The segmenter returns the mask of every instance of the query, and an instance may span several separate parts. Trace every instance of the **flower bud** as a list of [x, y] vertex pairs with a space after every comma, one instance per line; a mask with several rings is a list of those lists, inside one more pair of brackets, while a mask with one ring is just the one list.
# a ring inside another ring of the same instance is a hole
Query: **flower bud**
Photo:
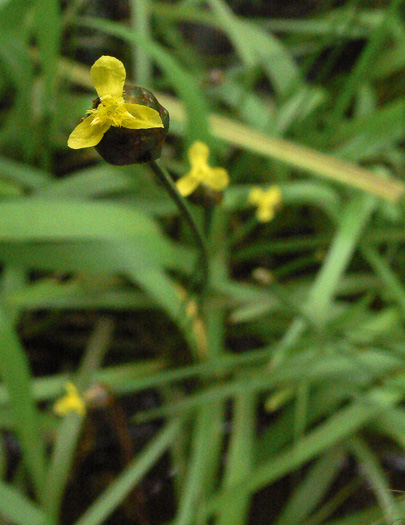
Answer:
[[[125, 98], [128, 103], [137, 104], [149, 107], [156, 110], [159, 114], [165, 127], [145, 129], [133, 129], [112, 126], [106, 131], [101, 140], [96, 147], [97, 152], [109, 163], [115, 165], [127, 165], [139, 163], [146, 163], [157, 160], [160, 157], [163, 144], [169, 129], [169, 113], [157, 100], [155, 96], [148, 90], [144, 88], [136, 86], [130, 87], [126, 85]], [[96, 108], [100, 102], [98, 98], [95, 103]]]

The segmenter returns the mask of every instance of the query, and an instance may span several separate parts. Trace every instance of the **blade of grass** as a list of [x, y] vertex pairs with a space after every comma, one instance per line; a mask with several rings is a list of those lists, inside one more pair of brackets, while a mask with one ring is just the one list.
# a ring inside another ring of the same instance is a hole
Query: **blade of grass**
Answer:
[[2, 218], [0, 225], [0, 240], [16, 242], [32, 241], [93, 240], [98, 238], [116, 240], [120, 238], [144, 237], [148, 244], [152, 244], [159, 238], [163, 240], [156, 224], [148, 217], [135, 210], [112, 203], [106, 203], [75, 200], [58, 201], [34, 199], [16, 199], [8, 202], [0, 202], [0, 210]]
[[[321, 525], [326, 523], [330, 523], [330, 517], [350, 499], [360, 488], [360, 483], [357, 477], [347, 483], [343, 487], [336, 491], [336, 493], [323, 504], [322, 507], [303, 523], [303, 525]], [[367, 522], [363, 522], [364, 525]]]
[[[233, 145], [280, 161], [294, 167], [308, 171], [315, 175], [366, 191], [379, 197], [395, 201], [399, 200], [405, 194], [405, 186], [401, 180], [388, 180], [378, 176], [369, 170], [339, 158], [331, 156], [311, 148], [276, 137], [270, 137], [263, 133], [229, 118], [214, 114], [209, 117], [212, 133], [218, 138]], [[168, 109], [171, 113], [172, 117], [177, 119], [181, 122], [184, 118], [184, 111], [182, 105], [174, 99], [169, 97], [160, 95], [160, 100]]]
[[263, 30], [257, 24], [246, 22], [242, 26], [245, 39], [250, 41], [259, 62], [275, 90], [282, 99], [287, 97], [302, 84], [302, 76], [298, 66], [289, 50], [272, 34]]
[[318, 459], [292, 494], [287, 503], [278, 517], [275, 525], [294, 525], [298, 523], [303, 523], [304, 521], [324, 498], [342, 467], [344, 459], [346, 455], [343, 450], [337, 448], [333, 448]]
[[[375, 198], [368, 195], [359, 195], [352, 199], [345, 207], [339, 227], [322, 267], [317, 276], [311, 289], [305, 309], [315, 324], [322, 326], [327, 320], [330, 313], [330, 308], [339, 282], [346, 268], [350, 261], [358, 243], [361, 234], [375, 208], [376, 203]], [[295, 344], [302, 335], [306, 327], [306, 322], [301, 318], [296, 318], [284, 336], [273, 358], [273, 366], [279, 366], [291, 346]]]
[[[44, 504], [48, 514], [56, 520], [59, 512], [64, 490], [73, 464], [76, 448], [85, 418], [77, 413], [69, 413], [63, 419], [58, 428], [46, 480], [44, 491]], [[84, 357], [77, 373], [76, 383], [80, 392], [86, 391], [94, 375], [101, 365], [102, 360], [110, 345], [113, 327], [112, 321], [107, 318], [101, 318], [96, 326], [88, 344]]]
[[179, 430], [179, 422], [175, 420], [166, 425], [153, 439], [122, 473], [97, 499], [78, 520], [74, 525], [98, 525], [104, 521], [125, 498], [135, 486], [164, 453], [176, 437]]
[[[130, 19], [134, 32], [146, 41], [150, 41], [150, 24], [151, 4], [150, 0], [130, 0]], [[149, 54], [143, 50], [142, 46], [138, 46], [134, 45], [132, 50], [132, 54], [134, 59], [133, 77], [138, 85], [145, 86], [151, 86], [152, 70], [152, 64], [149, 57]]]
[[39, 424], [39, 414], [32, 395], [32, 383], [28, 361], [23, 348], [5, 313], [1, 308], [0, 313], [0, 332], [2, 340], [2, 346], [0, 364], [0, 375], [6, 386], [10, 399], [11, 409], [16, 426], [15, 431], [19, 440], [23, 456], [29, 472], [36, 494], [40, 499], [43, 495], [43, 488], [45, 477], [46, 460], [45, 451], [45, 444]]
[[405, 132], [403, 124], [405, 117], [405, 101], [400, 99], [386, 105], [356, 120], [344, 127], [339, 138], [339, 133], [336, 133], [334, 138], [339, 146], [335, 149], [335, 153], [338, 157], [357, 162], [366, 161], [370, 159], [374, 160], [379, 155], [384, 154], [389, 148], [393, 148], [404, 139]]
[[405, 194], [405, 187], [402, 182], [394, 180], [387, 180], [377, 176], [369, 170], [355, 165], [342, 159], [338, 159], [310, 148], [279, 138], [269, 137], [242, 124], [237, 123], [225, 117], [213, 115], [210, 119], [212, 130], [215, 136], [240, 147], [281, 161], [291, 166], [305, 170], [323, 178], [330, 179], [343, 184], [363, 190], [380, 197], [395, 201], [399, 200]]
[[34, 190], [47, 185], [50, 181], [49, 175], [44, 171], [29, 165], [10, 159], [4, 157], [0, 157], [0, 168], [1, 176], [14, 182], [25, 189]]
[[[103, 275], [122, 273], [134, 283], [139, 285], [154, 300], [155, 304], [161, 307], [179, 328], [193, 352], [197, 355], [205, 352], [205, 343], [202, 338], [198, 337], [190, 316], [187, 311], [188, 298], [180, 286], [158, 266], [164, 253], [158, 248], [155, 252], [155, 257], [161, 257], [160, 261], [150, 259], [149, 255], [154, 251], [151, 244], [152, 236], [146, 243], [137, 242], [135, 236], [135, 240], [130, 238], [121, 243], [104, 243], [94, 242], [89, 239], [77, 242], [56, 242], [26, 243], [6, 242], [0, 243], [2, 248], [0, 259], [3, 263], [21, 265], [28, 270], [67, 271], [74, 271], [92, 273]], [[103, 228], [106, 222], [102, 221], [97, 227]], [[147, 246], [147, 251], [152, 250], [148, 255], [142, 249]], [[67, 236], [71, 233], [66, 230]], [[47, 230], [46, 234], [53, 233]], [[88, 222], [88, 218], [83, 221]]]
[[265, 462], [241, 482], [228, 489], [219, 492], [207, 506], [209, 514], [220, 509], [228, 498], [237, 497], [239, 493], [247, 488], [252, 493], [279, 479], [299, 467], [348, 436], [354, 433], [369, 421], [388, 410], [401, 400], [401, 396], [379, 388], [375, 388], [362, 398], [353, 402], [348, 406], [336, 412], [323, 423], [318, 426], [286, 451]]
[[11, 306], [9, 299], [10, 294], [17, 293], [26, 286], [28, 278], [27, 274], [22, 267], [20, 267], [5, 265], [3, 268], [0, 280], [0, 295], [5, 305], [7, 304], [8, 318], [12, 326], [16, 325], [19, 319], [20, 309], [17, 305]]
[[[243, 378], [238, 378], [209, 387], [201, 392], [188, 395], [185, 399], [136, 415], [136, 421], [141, 422], [162, 417], [166, 417], [171, 414], [181, 414], [198, 409], [201, 404], [226, 401], [236, 395], [251, 392], [268, 392], [276, 388], [292, 388], [300, 384], [306, 379], [315, 384], [333, 380], [343, 380], [356, 384], [360, 381], [368, 383], [374, 378], [380, 378], [387, 373], [400, 372], [403, 366], [403, 357], [396, 357], [386, 355], [376, 349], [355, 357], [337, 354], [333, 358], [322, 355], [313, 360], [312, 350], [306, 357], [300, 356], [294, 359], [290, 357], [286, 366], [263, 373], [263, 367], [253, 369], [250, 374]], [[300, 346], [301, 351], [306, 347]]]
[[[163, 257], [170, 253], [169, 246], [156, 227], [150, 219], [133, 210], [111, 204], [77, 201], [57, 201], [30, 199], [1, 203], [3, 220], [0, 226], [0, 236], [3, 248], [1, 256], [2, 260], [21, 265], [28, 265], [28, 269], [52, 269], [57, 271], [86, 269], [93, 272], [108, 273], [124, 272], [142, 286], [167, 313], [179, 327], [190, 345], [196, 352], [200, 351], [201, 341], [197, 338], [189, 319], [184, 313], [186, 305], [175, 282], [165, 274], [160, 266]], [[109, 240], [108, 244], [100, 244], [93, 240], [100, 236], [105, 240]], [[80, 240], [74, 244], [61, 242], [75, 238]], [[109, 244], [120, 236], [125, 242]]]
[[207, 458], [210, 451], [210, 444], [208, 440], [211, 421], [211, 408], [208, 406], [202, 406], [197, 416], [194, 429], [190, 459], [189, 460], [189, 467], [180, 500], [177, 514], [173, 521], [173, 525], [188, 525], [195, 522], [195, 518], [199, 505], [206, 495], [202, 493], [206, 471]]
[[352, 436], [348, 442], [349, 447], [358, 461], [367, 480], [376, 497], [381, 509], [385, 516], [386, 522], [388, 524], [394, 523], [402, 521], [401, 516], [401, 511], [397, 505], [396, 500], [394, 496], [385, 473], [375, 454], [362, 438], [358, 436]]
[[228, 36], [244, 63], [245, 67], [251, 69], [257, 64], [263, 68], [276, 92], [281, 96], [286, 96], [292, 88], [297, 86], [301, 81], [299, 68], [287, 48], [273, 35], [263, 29], [261, 24], [253, 24], [235, 15], [223, 1], [211, 0], [211, 8], [217, 16], [213, 16], [205, 10], [195, 8], [191, 6], [168, 6], [161, 2], [154, 2], [153, 11], [155, 15], [165, 21], [173, 19], [179, 22], [188, 22], [205, 25], [225, 32]]
[[15, 525], [42, 525], [51, 524], [47, 520], [48, 518], [38, 506], [12, 486], [0, 481], [0, 516], [7, 519], [7, 523], [11, 522]]
[[160, 271], [151, 267], [147, 269], [134, 265], [128, 260], [126, 267], [126, 273], [129, 278], [140, 284], [140, 285], [168, 315], [176, 324], [180, 330], [195, 356], [204, 355], [205, 351], [205, 342], [202, 338], [198, 337], [197, 329], [195, 329], [192, 319], [187, 310], [187, 297], [183, 298], [181, 289], [171, 278]]
[[76, 172], [62, 179], [55, 180], [35, 191], [35, 197], [63, 200], [67, 198], [86, 199], [118, 193], [130, 193], [139, 191], [141, 184], [132, 173], [123, 170], [117, 169], [113, 171], [110, 166], [102, 164], [95, 167], [87, 168]]
[[129, 289], [122, 289], [118, 282], [117, 288], [114, 284], [104, 286], [98, 281], [99, 288], [94, 287], [90, 290], [86, 288], [86, 282], [79, 277], [68, 282], [59, 281], [52, 278], [48, 278], [32, 283], [27, 284], [20, 289], [8, 292], [6, 299], [8, 305], [12, 308], [25, 310], [30, 309], [57, 309], [69, 310], [92, 309], [108, 310], [129, 309], [142, 309], [153, 308], [153, 302], [142, 293]]
[[327, 313], [329, 305], [332, 300], [339, 282], [352, 257], [358, 243], [361, 235], [375, 208], [376, 202], [374, 198], [366, 195], [361, 195], [354, 198], [346, 206], [342, 213], [341, 221], [329, 252], [312, 288], [308, 303], [309, 309], [313, 312], [317, 312], [316, 318], [321, 321]]
[[[0, 143], [3, 149], [8, 150], [11, 145], [16, 148], [24, 159], [32, 161], [34, 150], [39, 145], [34, 133], [33, 135], [31, 126], [27, 126], [27, 111], [30, 111], [32, 107], [32, 85], [34, 81], [34, 66], [27, 50], [25, 41], [27, 37], [24, 26], [18, 33], [10, 32], [2, 27], [0, 31], [0, 62], [4, 67], [7, 77], [11, 79], [9, 90], [16, 89], [16, 94], [12, 108], [8, 113], [2, 123], [0, 134]], [[9, 4], [14, 6], [14, 1]]]
[[54, 120], [57, 104], [57, 71], [59, 54], [59, 50], [61, 43], [61, 29], [60, 4], [57, 0], [38, 0], [36, 3], [35, 18], [37, 33], [37, 43], [40, 55], [41, 70], [43, 82], [40, 105], [41, 131], [42, 136], [41, 147], [43, 166], [48, 170], [51, 166], [51, 146], [50, 141], [55, 131], [54, 126]]
[[390, 266], [382, 256], [380, 256], [375, 248], [369, 245], [364, 244], [361, 251], [367, 261], [384, 284], [384, 289], [388, 295], [395, 300], [400, 310], [402, 318], [405, 316], [405, 289], [398, 275], [392, 270]]
[[[163, 360], [151, 360], [149, 361], [139, 361], [134, 364], [130, 364], [120, 365], [99, 370], [95, 374], [95, 381], [99, 382], [114, 390], [119, 394], [125, 395], [131, 392], [131, 382], [137, 379], [142, 381], [147, 380], [147, 376], [152, 375], [156, 372], [160, 373], [153, 378], [160, 384], [159, 378], [166, 364]], [[36, 401], [49, 401], [53, 400], [63, 391], [63, 387], [71, 377], [69, 374], [58, 374], [58, 375], [43, 377], [33, 380], [33, 396]], [[9, 397], [8, 392], [4, 385], [0, 385], [0, 405], [4, 407], [9, 401]]]
[[[234, 404], [234, 417], [232, 423], [232, 430], [223, 479], [222, 488], [230, 487], [245, 479], [251, 473], [253, 466], [255, 439], [256, 417], [256, 398], [255, 394], [249, 393], [236, 397]], [[246, 523], [249, 510], [251, 496], [248, 491], [240, 491], [237, 501], [233, 498], [226, 501], [219, 511], [216, 523], [218, 525], [243, 525]]]
[[235, 15], [227, 4], [221, 0], [207, 0], [214, 14], [214, 17], [232, 42], [237, 53], [241, 58], [246, 68], [253, 68], [256, 64], [256, 57], [252, 50], [250, 41], [245, 32], [243, 24], [240, 23], [237, 16]]
[[330, 138], [337, 126], [338, 122], [342, 119], [350, 104], [355, 91], [359, 85], [363, 83], [372, 70], [374, 62], [389, 33], [389, 25], [396, 16], [402, 0], [392, 0], [384, 11], [384, 17], [379, 27], [376, 27], [371, 34], [367, 44], [348, 78], [334, 103], [332, 112], [328, 124], [330, 132], [328, 134]]

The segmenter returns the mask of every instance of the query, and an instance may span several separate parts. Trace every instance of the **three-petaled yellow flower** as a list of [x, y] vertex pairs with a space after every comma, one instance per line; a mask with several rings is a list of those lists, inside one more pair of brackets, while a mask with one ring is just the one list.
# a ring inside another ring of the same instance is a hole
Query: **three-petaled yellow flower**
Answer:
[[126, 77], [125, 67], [121, 61], [111, 56], [101, 56], [94, 64], [91, 69], [91, 77], [100, 101], [96, 108], [87, 111], [88, 116], [74, 129], [68, 140], [68, 146], [74, 149], [85, 148], [95, 146], [102, 140], [103, 136], [111, 126], [132, 129], [164, 128], [159, 112], [154, 109], [144, 105], [129, 103], [125, 102], [123, 91]]
[[229, 185], [229, 177], [227, 172], [224, 168], [213, 167], [209, 166], [208, 162], [209, 152], [209, 147], [201, 141], [197, 141], [189, 148], [188, 155], [191, 167], [190, 171], [176, 182], [177, 188], [180, 194], [185, 197], [189, 195], [201, 184], [205, 185], [216, 191], [222, 191]]
[[276, 186], [273, 186], [266, 190], [256, 187], [252, 189], [249, 195], [249, 203], [253, 205], [257, 206], [256, 217], [259, 222], [268, 222], [273, 219], [277, 208], [282, 203], [282, 194], [280, 188]]
[[64, 416], [70, 413], [75, 412], [81, 416], [84, 416], [86, 412], [86, 407], [85, 402], [83, 398], [80, 394], [75, 385], [71, 382], [67, 382], [65, 386], [67, 393], [57, 401], [54, 405], [53, 409], [56, 414], [60, 416]]

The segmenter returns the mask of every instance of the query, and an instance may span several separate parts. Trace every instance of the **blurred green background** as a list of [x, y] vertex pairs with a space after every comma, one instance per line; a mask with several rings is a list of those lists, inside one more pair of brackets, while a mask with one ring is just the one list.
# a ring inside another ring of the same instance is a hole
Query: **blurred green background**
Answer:
[[[247, 1], [239, 0], [65, 0], [0, 0], [0, 523], [21, 525], [95, 524], [176, 525], [360, 525], [405, 523], [405, 329], [405, 209], [403, 204], [405, 152], [405, 8], [400, 0]], [[170, 129], [160, 160], [175, 180], [190, 171], [187, 149], [198, 139], [210, 147], [210, 165], [227, 168], [231, 182], [221, 201], [190, 197], [191, 212], [208, 239], [210, 285], [204, 294], [195, 287], [199, 263], [199, 251], [182, 216], [147, 164], [118, 167], [107, 165], [93, 148], [69, 150], [66, 139], [96, 98], [89, 67], [102, 55], [116, 56], [125, 64], [128, 81], [150, 89], [170, 113]], [[260, 222], [248, 198], [253, 187], [281, 189], [282, 201], [272, 221]], [[86, 405], [86, 414], [55, 415], [54, 402], [65, 395], [67, 383], [74, 383]]]

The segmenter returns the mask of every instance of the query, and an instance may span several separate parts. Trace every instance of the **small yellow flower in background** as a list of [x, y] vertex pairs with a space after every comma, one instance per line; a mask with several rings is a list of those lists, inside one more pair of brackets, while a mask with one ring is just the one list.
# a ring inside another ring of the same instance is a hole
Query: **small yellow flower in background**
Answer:
[[83, 398], [79, 393], [75, 385], [71, 382], [67, 382], [65, 386], [67, 393], [57, 401], [54, 405], [53, 409], [56, 414], [60, 416], [64, 416], [71, 412], [75, 412], [81, 416], [84, 416], [86, 412], [86, 407], [85, 402]]
[[179, 193], [185, 197], [190, 195], [201, 183], [216, 191], [222, 191], [229, 185], [229, 177], [227, 172], [224, 168], [210, 167], [208, 163], [209, 149], [207, 145], [200, 141], [196, 141], [189, 149], [188, 153], [191, 169], [188, 173], [179, 179], [176, 183]]
[[258, 222], [269, 222], [274, 218], [276, 209], [282, 203], [282, 194], [280, 188], [275, 185], [267, 190], [264, 190], [258, 187], [252, 189], [249, 195], [249, 203], [258, 207], [257, 208], [256, 214]]
[[129, 103], [125, 102], [123, 89], [126, 77], [125, 67], [121, 61], [113, 57], [107, 56], [101, 56], [94, 64], [91, 69], [91, 77], [101, 103], [95, 109], [87, 110], [88, 116], [73, 131], [68, 140], [68, 146], [74, 149], [85, 148], [95, 146], [102, 140], [103, 136], [111, 126], [132, 129], [141, 129], [160, 128], [164, 127], [159, 113], [154, 109], [144, 105]]

